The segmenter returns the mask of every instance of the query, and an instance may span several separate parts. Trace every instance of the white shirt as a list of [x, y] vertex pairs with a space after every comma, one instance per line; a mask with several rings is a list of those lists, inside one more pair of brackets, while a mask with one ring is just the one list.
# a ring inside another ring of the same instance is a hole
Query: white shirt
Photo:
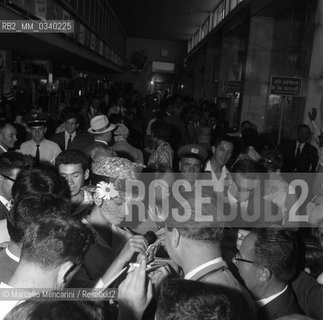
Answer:
[[[60, 147], [55, 142], [45, 139], [39, 144], [39, 148], [40, 160], [43, 161], [47, 161], [51, 163], [51, 164], [55, 164], [55, 160], [57, 156], [61, 151]], [[35, 157], [37, 148], [36, 146], [37, 144], [31, 139], [21, 144], [20, 150], [17, 150], [23, 154], [28, 155]]]
[[72, 134], [69, 134], [66, 130], [64, 131], [65, 135], [65, 150], [67, 150], [67, 147], [70, 136], [72, 136], [72, 141], [73, 141], [76, 135], [76, 134], [75, 130]]
[[8, 152], [7, 151], [1, 144], [0, 147], [4, 152]]
[[0, 244], [2, 244], [10, 241], [10, 237], [7, 228], [7, 219], [4, 219], [0, 220]]
[[225, 183], [224, 182], [225, 180], [230, 174], [226, 167], [224, 166], [223, 166], [220, 179], [218, 179], [216, 175], [211, 166], [211, 160], [209, 160], [206, 165], [205, 171], [207, 171], [211, 172], [213, 185], [213, 188], [215, 192], [223, 192]]
[[9, 204], [9, 201], [7, 199], [0, 195], [0, 200], [3, 205], [9, 210], [10, 210], [10, 208], [8, 204]]
[[19, 263], [20, 259], [20, 257], [15, 256], [13, 253], [12, 254], [8, 248], [7, 246], [5, 249], [5, 252], [10, 258], [18, 263]]
[[185, 275], [184, 279], [188, 280], [192, 278], [195, 274], [208, 267], [215, 264], [219, 264], [218, 263], [223, 261], [222, 257], [217, 257], [219, 258], [214, 259], [203, 264], [192, 270]]
[[281, 291], [275, 294], [263, 299], [256, 301], [256, 305], [257, 304], [260, 306], [264, 306], [282, 294], [287, 290], [288, 286], [287, 284], [286, 287]]

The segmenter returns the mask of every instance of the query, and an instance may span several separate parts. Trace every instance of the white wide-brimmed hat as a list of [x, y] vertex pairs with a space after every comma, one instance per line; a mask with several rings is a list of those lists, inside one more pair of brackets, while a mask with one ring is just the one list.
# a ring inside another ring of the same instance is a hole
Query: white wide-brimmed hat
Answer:
[[99, 116], [95, 116], [91, 121], [91, 126], [88, 130], [89, 133], [94, 134], [101, 134], [114, 130], [116, 127], [116, 125], [109, 122], [108, 118], [104, 115], [97, 115]]

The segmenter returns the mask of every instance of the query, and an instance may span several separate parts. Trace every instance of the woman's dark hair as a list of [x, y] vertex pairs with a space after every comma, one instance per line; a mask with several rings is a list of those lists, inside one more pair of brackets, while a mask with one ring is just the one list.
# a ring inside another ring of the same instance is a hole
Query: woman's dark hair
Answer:
[[246, 174], [246, 175], [252, 173], [262, 173], [266, 172], [266, 169], [261, 165], [251, 160], [247, 159], [243, 159], [236, 162], [233, 166], [231, 170], [231, 172], [235, 173], [239, 173], [243, 175]]
[[167, 141], [168, 141], [170, 134], [170, 126], [166, 123], [163, 121], [156, 121], [152, 124], [151, 129], [152, 134], [157, 138]]
[[243, 130], [242, 129], [241, 136], [242, 140], [245, 147], [252, 146], [255, 148], [259, 147], [258, 146], [259, 141], [258, 140], [258, 133], [256, 129], [252, 128], [247, 128]]

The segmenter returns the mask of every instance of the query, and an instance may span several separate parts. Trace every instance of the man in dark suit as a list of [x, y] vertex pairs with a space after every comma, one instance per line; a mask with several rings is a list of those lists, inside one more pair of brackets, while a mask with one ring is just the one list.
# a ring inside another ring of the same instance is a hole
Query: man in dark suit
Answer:
[[92, 143], [93, 139], [90, 134], [83, 134], [77, 131], [79, 125], [78, 116], [70, 109], [65, 115], [64, 120], [65, 130], [52, 136], [51, 140], [57, 143], [63, 151], [67, 150], [74, 149], [82, 151], [88, 144]]
[[9, 122], [3, 121], [1, 122], [0, 123], [0, 154], [6, 152], [10, 149], [14, 148], [14, 145], [17, 140], [17, 131], [15, 127], [11, 124]]
[[289, 286], [290, 281], [294, 275], [296, 270], [297, 256], [297, 244], [294, 235], [286, 229], [277, 228], [257, 228], [252, 230], [244, 239], [237, 255], [234, 259], [241, 277], [252, 294], [258, 307], [258, 319], [265, 320], [271, 320], [297, 313], [301, 313], [296, 299], [292, 290]]
[[30, 157], [21, 154], [16, 152], [6, 152], [0, 155], [0, 219], [6, 219], [8, 214], [11, 207], [11, 203], [10, 201], [12, 198], [11, 190], [17, 176], [19, 172], [23, 169], [30, 168], [32, 164], [32, 161]]
[[294, 140], [288, 143], [283, 144], [280, 148], [284, 159], [282, 171], [285, 172], [316, 172], [318, 161], [318, 154], [317, 149], [308, 143], [309, 138], [311, 133], [310, 129], [307, 125], [303, 124], [298, 126], [297, 135], [297, 140]]
[[[239, 292], [243, 294], [246, 303], [251, 313], [255, 315], [255, 308], [251, 298], [247, 292], [233, 275], [222, 257], [221, 244], [223, 233], [222, 223], [218, 221], [217, 206], [210, 191], [202, 193], [203, 195], [193, 192], [188, 192], [181, 194], [181, 197], [175, 197], [176, 200], [180, 199], [181, 203], [174, 201], [170, 204], [169, 216], [166, 221], [165, 244], [169, 255], [173, 262], [182, 268], [185, 275], [184, 279], [197, 281], [224, 286]], [[185, 221], [177, 218], [185, 216]], [[204, 201], [209, 198], [211, 201]], [[255, 318], [250, 315], [250, 319]], [[198, 199], [199, 195], [203, 198]], [[212, 217], [212, 221], [208, 220]]]

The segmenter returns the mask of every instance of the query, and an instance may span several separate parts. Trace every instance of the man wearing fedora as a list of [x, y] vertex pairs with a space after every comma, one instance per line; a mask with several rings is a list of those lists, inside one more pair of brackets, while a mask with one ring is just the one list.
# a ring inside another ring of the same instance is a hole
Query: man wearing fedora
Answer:
[[49, 163], [54, 164], [57, 156], [61, 151], [61, 150], [58, 144], [52, 141], [45, 139], [45, 134], [47, 129], [46, 124], [46, 119], [39, 117], [28, 121], [27, 124], [30, 129], [31, 133], [31, 139], [21, 144], [20, 150], [19, 150], [22, 154], [34, 156], [36, 165], [38, 165], [40, 161], [51, 162]]
[[112, 137], [112, 132], [116, 127], [116, 125], [109, 122], [108, 118], [104, 115], [98, 115], [91, 119], [91, 125], [88, 131], [94, 138], [94, 141], [88, 145], [86, 149], [84, 151], [87, 155], [91, 155], [91, 151], [97, 147], [100, 146], [100, 147], [104, 146], [107, 150], [111, 151], [111, 156], [115, 156], [115, 152], [109, 147], [109, 142], [111, 141]]

